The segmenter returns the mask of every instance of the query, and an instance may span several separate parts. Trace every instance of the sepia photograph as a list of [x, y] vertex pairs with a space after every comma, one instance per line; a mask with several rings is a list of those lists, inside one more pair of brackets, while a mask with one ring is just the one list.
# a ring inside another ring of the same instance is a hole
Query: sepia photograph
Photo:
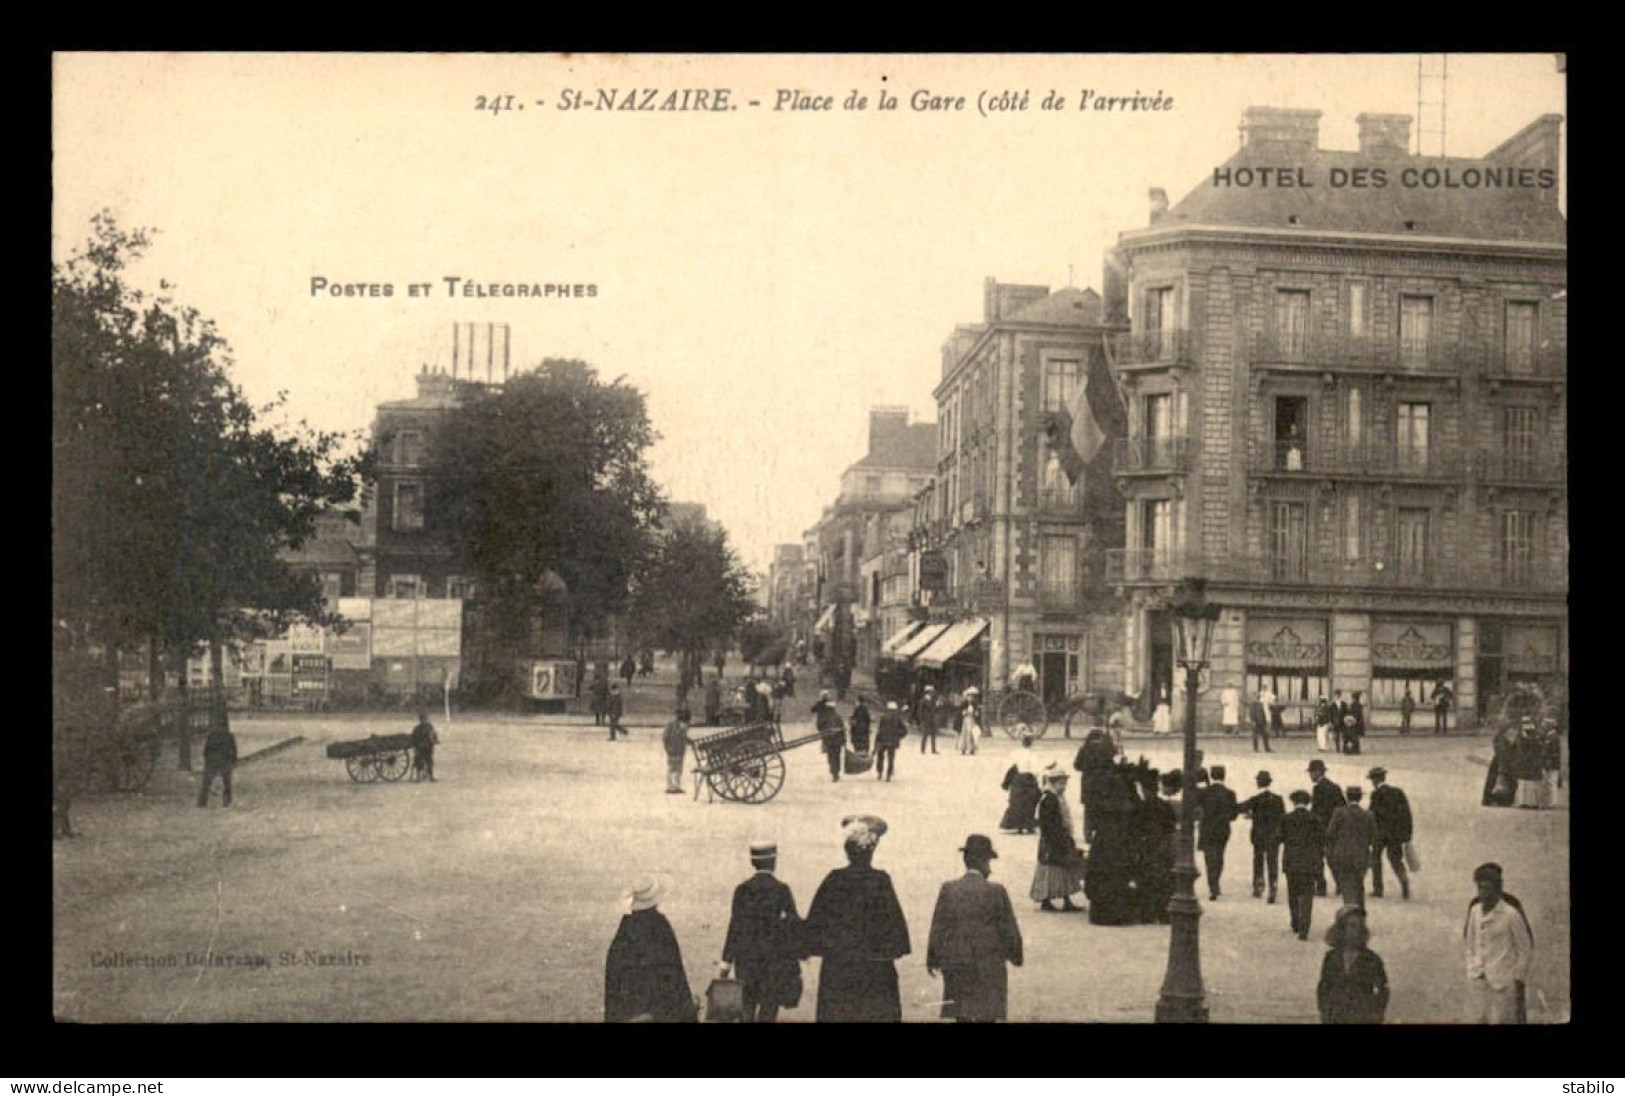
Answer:
[[448, 1022], [1555, 1025], [1571, 1024], [1566, 60], [1562, 54], [445, 54], [56, 52], [51, 59], [51, 1015], [67, 1024]]

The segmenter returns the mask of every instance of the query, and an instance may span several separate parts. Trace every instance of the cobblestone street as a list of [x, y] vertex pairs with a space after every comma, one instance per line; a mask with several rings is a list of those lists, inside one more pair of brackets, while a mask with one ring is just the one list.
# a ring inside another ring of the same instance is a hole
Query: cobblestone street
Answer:
[[[326, 742], [409, 730], [409, 717], [235, 718], [243, 754], [301, 734], [306, 741], [238, 769], [235, 807], [197, 810], [195, 775], [176, 772], [168, 754], [145, 794], [75, 801], [76, 840], [55, 843], [55, 1014], [64, 1021], [433, 1020], [595, 1021], [601, 1017], [604, 951], [618, 924], [618, 892], [643, 869], [673, 876], [676, 893], [662, 907], [676, 929], [694, 992], [703, 992], [720, 952], [732, 887], [750, 873], [744, 850], [753, 837], [777, 839], [781, 871], [803, 914], [825, 872], [843, 863], [838, 824], [845, 813], [874, 812], [891, 823], [875, 863], [892, 874], [908, 920], [914, 951], [898, 965], [906, 1019], [934, 1020], [941, 987], [924, 970], [924, 947], [938, 884], [962, 872], [957, 849], [968, 832], [989, 833], [1000, 853], [993, 876], [1010, 889], [1026, 941], [1027, 966], [1011, 973], [1010, 1016], [1016, 1021], [1149, 1021], [1161, 982], [1169, 940], [1166, 927], [1096, 928], [1082, 915], [1040, 913], [1026, 897], [1037, 839], [997, 833], [1009, 741], [995, 737], [978, 757], [920, 755], [917, 736], [904, 740], [894, 784], [859, 775], [832, 784], [816, 747], [789, 752], [785, 790], [766, 806], [662, 795], [664, 762], [656, 730], [640, 728], [613, 745], [588, 720], [467, 716], [439, 725], [438, 784], [354, 784], [324, 752]], [[1496, 859], [1530, 916], [1537, 946], [1529, 993], [1532, 1021], [1558, 1023], [1569, 1018], [1569, 814], [1480, 808], [1488, 738], [1372, 738], [1359, 759], [1322, 754], [1338, 784], [1361, 783], [1374, 763], [1411, 797], [1424, 864], [1411, 901], [1369, 900], [1373, 949], [1384, 958], [1392, 984], [1390, 1023], [1455, 1022], [1462, 1011], [1461, 931], [1475, 864]], [[1202, 905], [1202, 963], [1214, 1022], [1315, 1022], [1314, 992], [1333, 900], [1318, 900], [1310, 943], [1293, 938], [1284, 905], [1249, 898], [1250, 850], [1244, 821], [1230, 843], [1223, 900]], [[1244, 798], [1261, 763], [1274, 773], [1279, 794], [1304, 785], [1314, 742], [1290, 737], [1272, 755], [1254, 755], [1243, 738], [1207, 737], [1205, 762], [1227, 764], [1232, 787]], [[1157, 767], [1176, 762], [1175, 740], [1130, 740]], [[812, 1020], [818, 961], [805, 965], [807, 995], [784, 1021]], [[1036, 751], [1070, 768], [1077, 742], [1044, 740]]]

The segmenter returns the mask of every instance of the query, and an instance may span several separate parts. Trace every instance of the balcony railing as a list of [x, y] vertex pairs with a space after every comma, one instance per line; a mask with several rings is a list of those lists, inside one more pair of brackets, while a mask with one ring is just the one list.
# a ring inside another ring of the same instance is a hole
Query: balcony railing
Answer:
[[1111, 337], [1112, 355], [1119, 366], [1174, 364], [1193, 364], [1194, 357], [1190, 332], [1182, 328], [1175, 329], [1119, 334]]
[[1378, 588], [1400, 590], [1468, 590], [1513, 593], [1560, 593], [1568, 590], [1567, 569], [1534, 560], [1469, 563], [1440, 557], [1417, 562], [1367, 558], [1351, 560], [1311, 553], [1246, 555], [1204, 559], [1194, 554], [1176, 554], [1153, 549], [1120, 549], [1107, 552], [1107, 583], [1170, 583], [1197, 576], [1214, 582], [1286, 587]]
[[1254, 471], [1268, 474], [1367, 475], [1398, 479], [1446, 479], [1459, 477], [1463, 470], [1462, 454], [1458, 449], [1434, 446], [1417, 449], [1400, 449], [1392, 443], [1380, 444], [1368, 441], [1309, 442], [1288, 440], [1267, 443], [1254, 459]]
[[1515, 380], [1522, 378], [1541, 380], [1560, 379], [1565, 376], [1567, 367], [1566, 346], [1543, 346], [1534, 348], [1501, 346], [1494, 348], [1488, 355], [1485, 371], [1490, 376]]
[[1479, 451], [1478, 466], [1484, 480], [1490, 483], [1556, 485], [1565, 483], [1567, 478], [1566, 458], [1562, 453], [1549, 450], [1540, 450], [1532, 452], [1520, 452], [1497, 449]]
[[1189, 438], [1182, 436], [1156, 436], [1118, 439], [1114, 449], [1114, 472], [1118, 474], [1169, 473], [1187, 470], [1190, 466], [1192, 450]]
[[1252, 359], [1255, 364], [1312, 367], [1342, 367], [1423, 371], [1452, 371], [1483, 357], [1485, 348], [1456, 339], [1401, 340], [1393, 337], [1356, 336], [1340, 333], [1309, 332], [1298, 334], [1265, 331], [1254, 333]]

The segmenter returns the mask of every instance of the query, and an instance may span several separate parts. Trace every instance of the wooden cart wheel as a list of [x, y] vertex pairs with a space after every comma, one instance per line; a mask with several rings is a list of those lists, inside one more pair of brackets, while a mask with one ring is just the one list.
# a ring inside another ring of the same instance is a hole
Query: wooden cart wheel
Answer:
[[379, 777], [378, 771], [375, 766], [373, 756], [353, 756], [345, 759], [346, 771], [352, 780], [359, 783], [366, 783], [375, 782]]
[[760, 761], [756, 759], [748, 759], [729, 766], [724, 773], [729, 789], [729, 799], [738, 802], [754, 802], [762, 783], [762, 773]]
[[408, 750], [374, 755], [374, 763], [379, 778], [387, 782], [398, 782], [407, 775], [411, 767], [411, 758]]
[[1017, 738], [1019, 725], [1025, 723], [1036, 738], [1043, 736], [1047, 729], [1049, 720], [1046, 708], [1042, 700], [1036, 693], [1025, 690], [1016, 690], [1005, 694], [1000, 698], [995, 718], [1010, 738]]
[[726, 769], [719, 769], [706, 774], [706, 784], [713, 795], [730, 801], [735, 798], [728, 778]]
[[156, 742], [123, 740], [113, 744], [109, 764], [109, 780], [114, 790], [121, 792], [133, 792], [142, 790], [146, 787], [154, 771], [157, 751]]
[[782, 754], [772, 753], [757, 759], [752, 763], [757, 775], [753, 792], [745, 801], [753, 803], [766, 803], [776, 796], [783, 786], [786, 768]]

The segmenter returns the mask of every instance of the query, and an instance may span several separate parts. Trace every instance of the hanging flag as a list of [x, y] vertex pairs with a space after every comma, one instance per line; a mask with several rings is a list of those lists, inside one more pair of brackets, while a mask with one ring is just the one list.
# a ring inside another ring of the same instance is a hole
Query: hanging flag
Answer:
[[1099, 357], [1091, 355], [1087, 370], [1069, 407], [1054, 411], [1048, 429], [1051, 443], [1070, 482], [1077, 483], [1087, 465], [1093, 462], [1109, 438], [1126, 435], [1126, 413], [1107, 366]]

